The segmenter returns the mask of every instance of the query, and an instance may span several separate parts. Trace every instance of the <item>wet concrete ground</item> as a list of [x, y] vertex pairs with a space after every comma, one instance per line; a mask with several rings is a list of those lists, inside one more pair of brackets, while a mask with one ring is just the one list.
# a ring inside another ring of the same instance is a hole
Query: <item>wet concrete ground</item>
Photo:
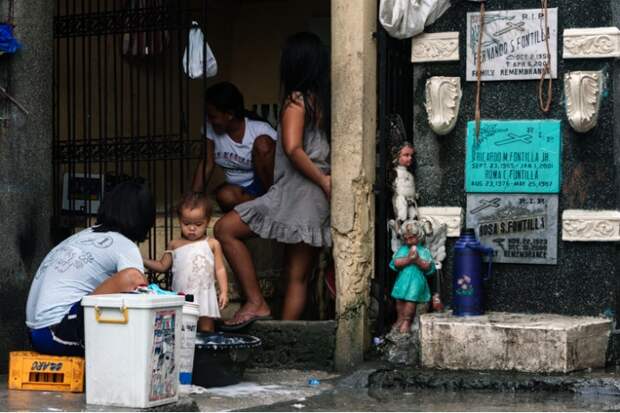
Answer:
[[[251, 409], [286, 401], [302, 401], [333, 389], [336, 374], [322, 371], [282, 370], [254, 369], [245, 372], [244, 381], [236, 385], [216, 388], [204, 389], [198, 393], [182, 396], [179, 402], [162, 406], [155, 410], [168, 411], [238, 411], [244, 409]], [[67, 411], [140, 411], [136, 409], [119, 408], [107, 406], [89, 405], [85, 404], [85, 393], [77, 393], [29, 391], [8, 390], [6, 375], [0, 377], [0, 411], [40, 411], [44, 412]], [[307, 384], [310, 379], [315, 379], [319, 381], [318, 385]]]
[[[577, 393], [573, 391], [550, 391], [472, 390], [436, 388], [400, 388], [384, 389], [373, 385], [368, 376], [381, 366], [366, 365], [349, 375], [342, 376], [324, 371], [281, 370], [247, 370], [243, 382], [238, 385], [208, 389], [183, 397], [179, 403], [162, 406], [160, 411], [480, 411], [620, 411], [620, 380], [615, 380], [615, 374], [595, 372], [583, 376], [598, 379], [607, 378], [606, 385], [616, 388], [606, 394], [601, 392], [602, 387], [593, 387], [590, 393], [586, 387]], [[13, 391], [6, 390], [6, 376], [0, 376], [0, 411], [128, 411], [128, 409], [101, 406], [85, 405], [85, 394], [45, 392]], [[433, 379], [436, 383], [442, 375], [452, 379], [449, 373], [437, 372]], [[308, 384], [310, 379], [317, 379], [319, 384]], [[475, 380], [473, 372], [468, 378]], [[498, 378], [505, 380], [499, 373]]]
[[589, 396], [564, 393], [539, 392], [535, 393], [480, 391], [467, 390], [459, 391], [447, 391], [432, 389], [419, 389], [409, 392], [385, 392], [379, 397], [370, 397], [367, 391], [356, 391], [352, 389], [336, 389], [302, 401], [292, 401], [266, 406], [257, 407], [250, 409], [256, 411], [414, 411], [618, 411], [620, 407], [620, 398], [611, 396]]

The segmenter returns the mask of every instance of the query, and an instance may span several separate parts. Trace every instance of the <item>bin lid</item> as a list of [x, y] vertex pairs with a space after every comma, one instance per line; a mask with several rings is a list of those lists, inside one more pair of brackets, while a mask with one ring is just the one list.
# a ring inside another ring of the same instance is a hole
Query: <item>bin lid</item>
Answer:
[[92, 307], [96, 306], [105, 307], [110, 307], [145, 308], [181, 307], [185, 304], [184, 296], [170, 295], [157, 295], [145, 294], [125, 293], [122, 294], [88, 295], [82, 298], [82, 306], [87, 307]]

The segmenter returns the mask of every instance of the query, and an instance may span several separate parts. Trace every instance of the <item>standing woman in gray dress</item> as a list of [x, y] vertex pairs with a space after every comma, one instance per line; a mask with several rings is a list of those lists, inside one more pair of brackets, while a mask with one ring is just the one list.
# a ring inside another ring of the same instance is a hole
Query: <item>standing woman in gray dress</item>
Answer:
[[281, 318], [287, 320], [299, 319], [305, 307], [308, 279], [321, 247], [331, 246], [329, 202], [331, 191], [329, 134], [330, 116], [329, 53], [316, 34], [298, 33], [288, 38], [281, 55], [280, 71], [282, 110], [276, 149], [274, 183], [265, 195], [237, 206], [218, 221], [215, 227], [215, 236], [219, 240], [228, 261], [239, 280], [247, 301], [223, 327], [227, 330], [239, 329], [258, 319], [270, 318], [271, 311], [262, 295], [250, 253], [242, 240], [257, 235], [262, 238], [273, 239], [285, 244], [287, 286]]

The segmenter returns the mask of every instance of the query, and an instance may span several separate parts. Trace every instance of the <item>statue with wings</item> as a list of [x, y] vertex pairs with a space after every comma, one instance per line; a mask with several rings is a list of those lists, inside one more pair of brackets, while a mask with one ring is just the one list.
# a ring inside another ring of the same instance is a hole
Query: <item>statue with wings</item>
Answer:
[[409, 227], [414, 226], [418, 227], [421, 235], [420, 240], [423, 246], [427, 248], [431, 255], [437, 278], [436, 287], [437, 291], [432, 296], [432, 306], [434, 310], [439, 311], [443, 309], [439, 294], [440, 273], [442, 266], [442, 262], [446, 256], [445, 244], [447, 237], [447, 225], [435, 222], [431, 217], [419, 217], [417, 200], [419, 196], [416, 190], [414, 177], [411, 168], [415, 151], [412, 144], [406, 140], [406, 134], [402, 119], [399, 115], [391, 115], [389, 119], [390, 131], [390, 143], [392, 148], [393, 164], [392, 186], [394, 193], [392, 199], [394, 218], [388, 221], [388, 228], [391, 234], [391, 248], [395, 258], [405, 243], [405, 232], [403, 226], [406, 222]]

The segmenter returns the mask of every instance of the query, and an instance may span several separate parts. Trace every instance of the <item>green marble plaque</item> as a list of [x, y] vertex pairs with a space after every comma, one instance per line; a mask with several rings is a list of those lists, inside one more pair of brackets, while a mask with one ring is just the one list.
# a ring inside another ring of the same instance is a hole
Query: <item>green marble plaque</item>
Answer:
[[465, 189], [469, 193], [559, 193], [561, 182], [561, 132], [559, 120], [536, 120], [496, 121], [481, 121], [479, 138], [475, 137], [475, 121], [468, 122], [466, 145]]

